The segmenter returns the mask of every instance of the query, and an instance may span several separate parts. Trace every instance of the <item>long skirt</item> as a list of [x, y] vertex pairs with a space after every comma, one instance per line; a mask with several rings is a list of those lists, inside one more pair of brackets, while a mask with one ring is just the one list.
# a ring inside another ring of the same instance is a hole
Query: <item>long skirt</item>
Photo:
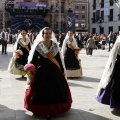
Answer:
[[120, 57], [118, 54], [117, 59], [113, 73], [111, 76], [109, 84], [107, 85], [105, 89], [102, 88], [96, 98], [97, 101], [103, 104], [110, 105], [110, 108], [113, 108], [120, 109], [120, 72], [119, 74], [120, 70]]
[[81, 61], [82, 60], [78, 59], [74, 52], [75, 51], [70, 48], [68, 46], [67, 48], [64, 59], [65, 63], [66, 70], [67, 74], [67, 77], [81, 77], [82, 76], [82, 72]]
[[[36, 72], [35, 77], [33, 84], [26, 89], [24, 101], [24, 107], [28, 110], [32, 112], [41, 116], [53, 115], [57, 115], [63, 113], [67, 111], [71, 108], [72, 99], [69, 87], [66, 79], [65, 78], [65, 77], [58, 67], [54, 64], [50, 62], [52, 61], [46, 60], [44, 65], [39, 66]], [[48, 66], [50, 67], [47, 67]]]

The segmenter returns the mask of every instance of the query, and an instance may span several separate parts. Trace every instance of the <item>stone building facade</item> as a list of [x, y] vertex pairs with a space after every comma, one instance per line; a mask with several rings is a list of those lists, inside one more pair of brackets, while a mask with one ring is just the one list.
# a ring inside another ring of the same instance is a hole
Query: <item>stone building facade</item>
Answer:
[[100, 34], [98, 33], [102, 34], [103, 33], [107, 35], [111, 32], [110, 31], [116, 32], [120, 31], [120, 2], [119, 0], [116, 4], [115, 1], [116, 0], [89, 0], [90, 12], [89, 11], [90, 17], [89, 16], [90, 26], [90, 32], [93, 33], [97, 33]]
[[[46, 18], [45, 16], [45, 21], [47, 21], [50, 25], [54, 31], [59, 29], [61, 25], [61, 32], [66, 32], [67, 23], [65, 22], [67, 22], [66, 17], [66, 13], [67, 15], [68, 10], [72, 10], [76, 15], [75, 23], [76, 31], [80, 32], [83, 31], [87, 31], [89, 30], [88, 15], [88, 0], [6, 0], [7, 5], [8, 4], [10, 3], [14, 4], [14, 7], [17, 8], [18, 6], [18, 2], [45, 2], [49, 3], [50, 7], [51, 5], [53, 6], [53, 10], [47, 14]], [[6, 22], [5, 20], [5, 26], [8, 27], [9, 27], [10, 23], [10, 17], [7, 11], [5, 13]], [[3, 19], [2, 21], [3, 16], [1, 12], [0, 17], [1, 15], [0, 23], [3, 23]], [[4, 9], [2, 7], [2, 3], [0, 3], [0, 10]], [[61, 6], [61, 14], [59, 11], [59, 5]], [[59, 4], [57, 3], [61, 2], [61, 4]], [[2, 2], [1, 0], [0, 2]]]

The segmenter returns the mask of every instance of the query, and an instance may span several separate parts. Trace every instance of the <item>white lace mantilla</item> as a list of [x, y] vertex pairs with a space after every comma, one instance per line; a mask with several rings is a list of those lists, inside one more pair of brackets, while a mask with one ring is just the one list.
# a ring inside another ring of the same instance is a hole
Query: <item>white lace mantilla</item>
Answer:
[[30, 42], [28, 38], [24, 39], [26, 40], [21, 39], [21, 41], [20, 39], [18, 43], [23, 47], [24, 47], [30, 43], [28, 42]]
[[72, 44], [73, 47], [78, 47], [77, 44], [76, 40], [74, 39], [73, 38], [72, 43], [69, 39], [70, 38], [64, 39], [61, 51], [63, 56], [65, 56], [65, 55], [67, 48], [67, 44], [70, 49], [69, 44]]
[[[53, 56], [56, 56], [59, 51], [56, 43], [52, 42], [52, 44], [48, 50], [49, 51], [51, 52]], [[36, 48], [36, 49], [43, 57], [47, 58], [46, 54], [45, 53], [41, 48], [40, 45], [42, 43], [39, 43]]]

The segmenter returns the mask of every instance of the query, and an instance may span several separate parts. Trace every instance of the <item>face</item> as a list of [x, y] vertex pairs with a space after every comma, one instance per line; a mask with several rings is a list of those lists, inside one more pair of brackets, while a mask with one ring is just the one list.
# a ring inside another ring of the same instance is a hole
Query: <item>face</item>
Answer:
[[50, 40], [52, 35], [52, 34], [51, 30], [44, 30], [44, 32], [43, 36], [44, 40]]
[[71, 30], [68, 34], [69, 37], [73, 37], [73, 32]]
[[21, 33], [23, 37], [24, 36], [25, 38], [26, 34], [26, 31], [22, 31]]

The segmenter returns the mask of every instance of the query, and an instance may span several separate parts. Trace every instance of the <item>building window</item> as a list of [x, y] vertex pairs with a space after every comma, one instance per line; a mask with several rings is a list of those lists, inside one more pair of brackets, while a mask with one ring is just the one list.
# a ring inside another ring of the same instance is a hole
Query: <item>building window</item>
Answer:
[[110, 6], [113, 6], [114, 3], [113, 0], [108, 1], [110, 2]]
[[79, 17], [79, 15], [76, 15], [76, 19], [80, 18]]
[[79, 8], [79, 6], [75, 6], [75, 9], [78, 10]]
[[120, 20], [120, 14], [118, 14], [118, 20]]
[[120, 26], [118, 26], [118, 31], [120, 31]]
[[85, 15], [82, 15], [82, 19], [85, 19]]
[[92, 28], [92, 34], [95, 34], [96, 32], [96, 28]]
[[104, 27], [100, 27], [100, 34], [104, 34]]
[[96, 12], [93, 12], [92, 24], [93, 23], [95, 23]]
[[96, 8], [96, 0], [93, 0], [93, 4], [92, 7], [93, 5], [93, 10], [97, 9]]
[[109, 28], [108, 35], [112, 30], [113, 32], [113, 26], [110, 26]]
[[91, 18], [93, 24], [94, 22], [95, 24], [95, 18]]
[[101, 8], [104, 8], [104, 0], [101, 0], [101, 4], [100, 2], [101, 5]]
[[104, 22], [104, 11], [101, 11], [101, 18]]
[[85, 10], [85, 6], [82, 6], [82, 10]]
[[113, 9], [110, 9], [110, 15], [107, 17], [109, 17], [109, 21], [113, 21]]

